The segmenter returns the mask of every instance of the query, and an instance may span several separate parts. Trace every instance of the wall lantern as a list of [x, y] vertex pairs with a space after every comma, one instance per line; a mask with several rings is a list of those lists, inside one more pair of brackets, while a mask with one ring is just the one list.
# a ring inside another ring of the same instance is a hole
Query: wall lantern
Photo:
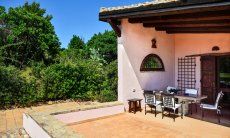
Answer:
[[212, 49], [212, 51], [219, 51], [221, 49], [217, 46], [213, 46]]
[[152, 41], [152, 48], [157, 48], [156, 43], [156, 39], [154, 38], [150, 41]]

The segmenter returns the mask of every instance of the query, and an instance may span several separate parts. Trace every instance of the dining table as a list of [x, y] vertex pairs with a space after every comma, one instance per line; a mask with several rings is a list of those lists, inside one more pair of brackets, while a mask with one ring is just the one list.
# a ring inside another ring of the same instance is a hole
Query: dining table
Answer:
[[[192, 101], [196, 103], [202, 102], [201, 101], [201, 100], [207, 99], [207, 95], [200, 95], [186, 94], [182, 92], [179, 92], [175, 94], [171, 93], [176, 98], [180, 101], [178, 102], [182, 102], [184, 107], [182, 108], [184, 109], [188, 109], [184, 111], [183, 110], [184, 114], [188, 114], [189, 107], [187, 102], [187, 104], [184, 104], [188, 101]], [[170, 94], [169, 92], [158, 90], [153, 91], [158, 95], [160, 95], [160, 96], [164, 94]], [[192, 110], [191, 108], [190, 110]]]
[[207, 95], [200, 95], [186, 94], [175, 94], [174, 97], [182, 100], [183, 101], [191, 101], [198, 102], [207, 98]]
[[166, 94], [173, 94], [174, 96], [175, 98], [183, 100], [188, 100], [197, 102], [207, 98], [207, 95], [198, 95], [192, 94], [178, 93], [174, 94], [175, 93], [170, 93], [165, 91], [157, 90], [159, 91], [154, 91], [155, 93], [159, 95]]

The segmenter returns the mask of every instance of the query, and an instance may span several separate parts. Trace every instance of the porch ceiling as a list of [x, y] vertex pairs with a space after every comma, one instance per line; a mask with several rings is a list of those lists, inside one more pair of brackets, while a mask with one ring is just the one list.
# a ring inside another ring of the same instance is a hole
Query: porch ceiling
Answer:
[[217, 9], [213, 11], [212, 10], [208, 11], [192, 11], [189, 13], [185, 12], [185, 13], [181, 11], [181, 12], [175, 14], [165, 15], [152, 15], [148, 17], [129, 18], [129, 23], [142, 23], [145, 28], [154, 27], [158, 31], [165, 31], [170, 34], [175, 33], [230, 33], [230, 5], [226, 6], [222, 6], [224, 7]]

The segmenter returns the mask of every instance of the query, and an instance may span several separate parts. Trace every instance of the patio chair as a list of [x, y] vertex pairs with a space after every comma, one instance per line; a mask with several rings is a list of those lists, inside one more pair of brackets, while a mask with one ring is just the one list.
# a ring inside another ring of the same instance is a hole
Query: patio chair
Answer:
[[183, 108], [182, 103], [177, 104], [175, 101], [175, 98], [173, 94], [163, 94], [162, 97], [163, 100], [162, 105], [162, 120], [164, 116], [164, 113], [165, 109], [168, 109], [169, 113], [170, 116], [170, 110], [173, 110], [174, 116], [173, 118], [174, 120], [175, 123], [175, 118], [176, 110], [179, 108], [181, 108], [181, 117], [183, 120]]
[[222, 98], [224, 94], [223, 95], [222, 91], [220, 91], [217, 96], [217, 98], [214, 105], [208, 104], [200, 104], [202, 116], [202, 120], [204, 116], [204, 109], [209, 110], [213, 110], [217, 112], [218, 122], [219, 124], [220, 122], [221, 110], [221, 106], [219, 106], [220, 101]]
[[[198, 90], [196, 89], [185, 89], [185, 96], [186, 94], [189, 95], [194, 96], [198, 96]], [[191, 107], [190, 109], [191, 109], [190, 111], [192, 115], [192, 110], [193, 105], [195, 105], [196, 113], [197, 111], [197, 106], [195, 101], [189, 100], [191, 101], [187, 101], [190, 103]]]
[[153, 94], [144, 94], [145, 100], [145, 116], [147, 111], [146, 110], [146, 106], [149, 106], [151, 108], [151, 112], [152, 112], [152, 108], [155, 108], [155, 118], [156, 116], [156, 108], [159, 104], [160, 106], [162, 102], [158, 100], [157, 99], [155, 93], [151, 93]]

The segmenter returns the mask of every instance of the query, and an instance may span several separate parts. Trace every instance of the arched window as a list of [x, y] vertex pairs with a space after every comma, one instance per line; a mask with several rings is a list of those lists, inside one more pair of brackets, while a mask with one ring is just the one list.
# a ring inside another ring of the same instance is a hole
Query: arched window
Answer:
[[164, 65], [161, 59], [158, 55], [154, 54], [150, 54], [146, 56], [142, 62], [140, 69], [140, 71], [164, 71], [165, 69], [164, 70]]

